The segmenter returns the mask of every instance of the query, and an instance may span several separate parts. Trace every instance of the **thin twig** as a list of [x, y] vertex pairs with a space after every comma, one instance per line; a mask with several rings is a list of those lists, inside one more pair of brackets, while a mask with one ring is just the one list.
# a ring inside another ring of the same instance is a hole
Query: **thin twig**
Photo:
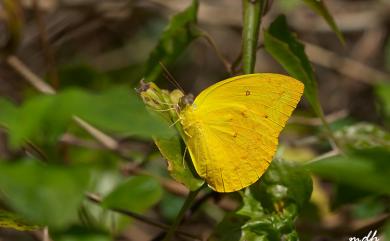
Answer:
[[12, 55], [7, 58], [7, 63], [17, 72], [23, 77], [36, 89], [43, 94], [53, 95], [57, 92], [54, 89], [35, 74], [22, 62], [15, 56]]
[[[167, 225], [158, 221], [152, 219], [127, 210], [119, 209], [109, 209], [111, 210], [118, 213], [128, 216], [142, 222], [161, 229], [165, 231], [169, 229], [169, 225]], [[88, 200], [96, 204], [100, 205], [102, 201], [100, 197], [98, 195], [91, 193], [87, 193], [86, 196]], [[200, 238], [188, 233], [181, 230], [177, 230], [178, 234], [194, 240], [201, 240]]]
[[76, 123], [90, 134], [97, 140], [101, 143], [107, 148], [111, 150], [118, 150], [119, 144], [116, 140], [99, 130], [93, 126], [82, 119], [76, 116], [73, 116], [73, 119]]
[[42, 236], [43, 234], [42, 240], [45, 241], [51, 241], [49, 234], [49, 232], [48, 227], [44, 227], [43, 232]]

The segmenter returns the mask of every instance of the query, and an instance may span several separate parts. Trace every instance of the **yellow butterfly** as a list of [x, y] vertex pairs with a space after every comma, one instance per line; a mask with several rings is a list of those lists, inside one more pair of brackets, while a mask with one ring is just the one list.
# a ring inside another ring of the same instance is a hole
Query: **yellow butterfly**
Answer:
[[184, 140], [187, 146], [196, 171], [208, 184], [214, 190], [220, 192], [233, 192], [249, 186], [258, 180], [269, 166], [276, 151], [279, 135], [296, 106], [300, 100], [304, 87], [300, 81], [287, 76], [267, 73], [268, 74], [257, 74], [243, 75], [227, 79], [211, 86], [200, 93], [192, 104], [185, 107], [179, 114], [182, 126], [185, 133]]

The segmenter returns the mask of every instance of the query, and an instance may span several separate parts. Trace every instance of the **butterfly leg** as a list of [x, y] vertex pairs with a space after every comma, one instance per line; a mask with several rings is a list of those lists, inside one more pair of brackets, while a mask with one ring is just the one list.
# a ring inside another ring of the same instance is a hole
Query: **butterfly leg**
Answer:
[[188, 147], [187, 149], [187, 145], [185, 148], [185, 149], [182, 160], [182, 164], [184, 168], [186, 167], [185, 164], [185, 159]]

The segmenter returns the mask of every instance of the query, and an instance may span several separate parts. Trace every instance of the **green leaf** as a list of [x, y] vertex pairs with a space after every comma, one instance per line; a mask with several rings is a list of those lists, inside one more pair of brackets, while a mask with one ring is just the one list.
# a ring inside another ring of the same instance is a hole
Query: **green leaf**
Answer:
[[311, 171], [320, 176], [334, 181], [338, 183], [347, 184], [357, 188], [382, 194], [383, 193], [390, 194], [390, 188], [388, 184], [388, 179], [390, 175], [390, 165], [387, 164], [390, 159], [390, 150], [388, 149], [375, 148], [373, 149], [358, 150], [342, 156], [338, 156], [320, 160], [307, 164], [307, 166]]
[[383, 109], [383, 114], [384, 114], [386, 119], [389, 120], [390, 120], [390, 84], [388, 83], [380, 83], [382, 84], [378, 84], [375, 88], [376, 95], [377, 95], [382, 105]]
[[335, 136], [343, 146], [352, 149], [365, 149], [379, 147], [390, 148], [390, 133], [379, 127], [369, 123], [358, 123], [358, 124], [347, 126], [335, 132]]
[[139, 213], [143, 212], [149, 208], [154, 205], [161, 199], [162, 195], [162, 190], [160, 184], [154, 178], [147, 176], [138, 176], [134, 177], [119, 185], [109, 194], [104, 198], [102, 202], [102, 206], [109, 209], [123, 209], [128, 210]]
[[344, 45], [345, 41], [344, 38], [335, 21], [330, 13], [327, 8], [323, 0], [303, 0], [308, 6], [318, 14], [323, 17], [328, 24], [335, 33], [339, 39], [341, 43], [343, 43]]
[[134, 91], [123, 88], [116, 88], [105, 92], [100, 95], [87, 95], [85, 103], [80, 103], [77, 115], [88, 121], [96, 126], [105, 130], [127, 135], [133, 135], [145, 138], [155, 136], [161, 137], [165, 136], [169, 136], [173, 134], [173, 132], [159, 116], [152, 114], [146, 110], [144, 103], [136, 95]]
[[249, 74], [253, 73], [256, 61], [257, 43], [258, 45], [259, 30], [261, 22], [264, 5], [267, 2], [263, 0], [253, 1], [247, 0], [243, 0], [243, 37], [242, 41], [243, 45], [242, 44], [243, 61], [242, 59], [243, 66], [243, 70], [244, 74]]
[[161, 61], [165, 65], [171, 65], [189, 45], [193, 40], [200, 36], [198, 31], [193, 31], [193, 26], [197, 24], [198, 0], [193, 0], [190, 6], [182, 12], [179, 13], [173, 16], [163, 33], [155, 48], [152, 52], [146, 64], [146, 70], [144, 75], [147, 82], [155, 81], [160, 75], [162, 71], [160, 64]]
[[23, 221], [21, 218], [14, 214], [6, 211], [0, 210], [0, 228], [15, 229], [13, 230], [24, 231], [32, 231], [41, 228], [35, 225], [30, 225], [26, 223], [28, 222]]
[[304, 45], [299, 42], [294, 34], [289, 31], [285, 16], [281, 15], [270, 26], [268, 30], [264, 34], [264, 39], [265, 49], [272, 55], [275, 60], [277, 60], [290, 75], [304, 83], [305, 87], [305, 96], [318, 116], [322, 113], [320, 104], [318, 100], [317, 84], [312, 67], [304, 50]]
[[29, 99], [22, 106], [17, 107], [4, 100], [0, 100], [0, 122], [9, 129], [11, 147], [18, 147], [28, 140], [32, 139], [39, 143], [56, 143], [60, 135], [65, 131], [73, 116], [79, 116], [94, 125], [106, 131], [117, 133], [123, 135], [133, 135], [145, 138], [155, 136], [168, 136], [173, 133], [161, 118], [152, 114], [146, 110], [145, 106], [135, 93], [125, 88], [115, 88], [100, 94], [93, 94], [80, 90], [67, 90], [54, 96], [40, 96]]
[[104, 233], [99, 230], [94, 230], [88, 229], [84, 227], [80, 227], [76, 226], [77, 227], [72, 227], [71, 229], [66, 231], [65, 233], [55, 234], [54, 236], [54, 240], [63, 241], [109, 241], [113, 239], [108, 235], [109, 234]]
[[161, 153], [163, 157], [167, 160], [168, 164], [168, 170], [171, 176], [177, 181], [183, 184], [187, 187], [192, 191], [196, 190], [203, 185], [204, 181], [195, 177], [186, 161], [183, 156], [184, 154], [184, 148], [182, 148], [182, 144], [181, 139], [178, 133], [170, 138], [155, 138], [155, 142]]
[[0, 169], [0, 189], [4, 200], [9, 206], [29, 222], [38, 224], [42, 226], [48, 226], [54, 229], [63, 229], [67, 227], [77, 220], [77, 211], [84, 198], [84, 193], [86, 190], [89, 179], [89, 173], [84, 169], [40, 165], [34, 161], [26, 161], [21, 163], [5, 164], [1, 164]]

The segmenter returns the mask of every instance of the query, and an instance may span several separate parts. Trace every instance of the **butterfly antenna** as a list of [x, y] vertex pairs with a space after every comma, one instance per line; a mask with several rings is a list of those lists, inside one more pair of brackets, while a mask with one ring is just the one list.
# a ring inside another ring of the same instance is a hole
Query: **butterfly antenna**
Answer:
[[172, 83], [175, 87], [179, 89], [184, 93], [184, 90], [183, 89], [176, 80], [173, 76], [168, 70], [164, 64], [160, 61], [159, 63], [163, 70], [164, 74], [164, 75], [168, 81]]

